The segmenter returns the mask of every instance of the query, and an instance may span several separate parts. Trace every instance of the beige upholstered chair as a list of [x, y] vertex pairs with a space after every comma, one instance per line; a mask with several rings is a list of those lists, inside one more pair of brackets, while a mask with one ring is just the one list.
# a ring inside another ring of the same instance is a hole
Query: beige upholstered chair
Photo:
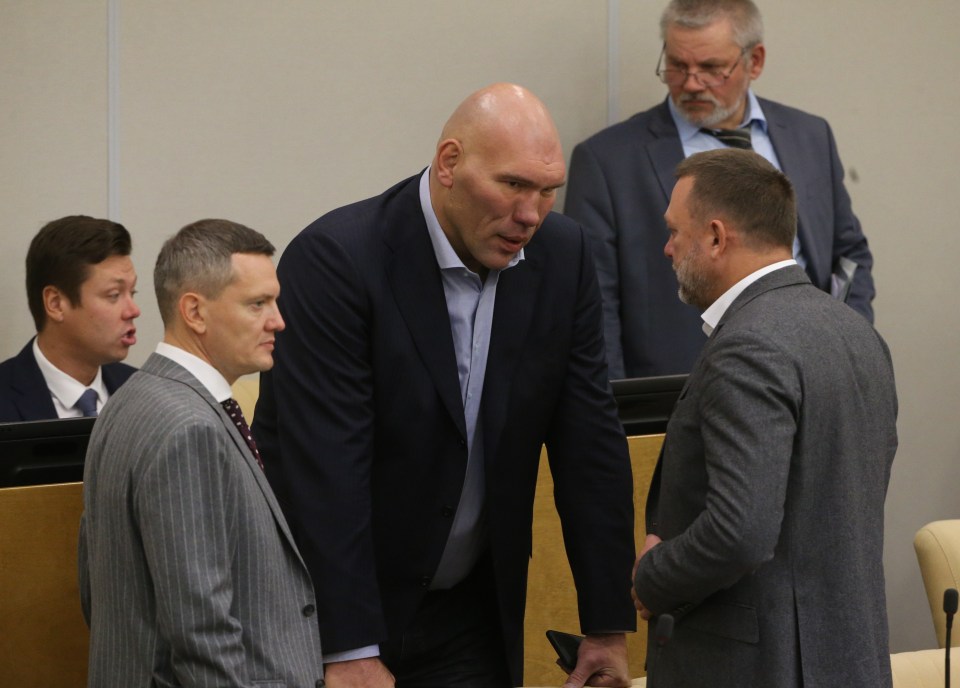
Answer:
[[[939, 647], [945, 647], [946, 622], [943, 610], [943, 595], [947, 588], [960, 588], [960, 519], [931, 522], [918, 531], [914, 539], [914, 545], [930, 607]], [[951, 639], [952, 647], [960, 646], [960, 629], [955, 629]]]
[[[945, 673], [944, 650], [940, 649], [931, 649], [911, 652], [904, 652], [891, 655], [891, 664], [894, 688], [939, 688], [945, 685]], [[955, 660], [951, 655], [951, 685], [960, 685], [960, 657]]]

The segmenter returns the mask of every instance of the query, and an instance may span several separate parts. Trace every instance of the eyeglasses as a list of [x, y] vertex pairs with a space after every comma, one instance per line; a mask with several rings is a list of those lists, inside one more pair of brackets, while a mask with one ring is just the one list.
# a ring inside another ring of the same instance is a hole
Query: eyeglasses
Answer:
[[663, 83], [672, 86], [679, 86], [685, 83], [691, 75], [703, 88], [712, 88], [720, 86], [728, 80], [749, 50], [749, 48], [743, 48], [735, 63], [725, 72], [720, 68], [709, 69], [693, 72], [686, 69], [670, 68], [662, 68], [665, 51], [664, 43], [657, 66], [656, 74]]

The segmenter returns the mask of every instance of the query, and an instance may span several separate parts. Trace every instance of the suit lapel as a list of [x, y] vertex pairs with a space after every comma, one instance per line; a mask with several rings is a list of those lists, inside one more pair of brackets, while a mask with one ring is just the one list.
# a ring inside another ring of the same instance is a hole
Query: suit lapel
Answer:
[[807, 211], [811, 204], [804, 201], [808, 191], [804, 183], [806, 170], [803, 164], [807, 154], [802, 139], [792, 133], [784, 120], [776, 103], [760, 99], [761, 106], [767, 121], [770, 140], [783, 172], [793, 183], [797, 197], [798, 225], [797, 232], [801, 248], [807, 260], [807, 269], [818, 284], [823, 282], [826, 276], [818, 274], [818, 266], [831, 264], [830, 256], [817, 255], [818, 246], [809, 234], [812, 222]]
[[386, 213], [384, 221], [384, 239], [391, 251], [386, 267], [387, 276], [393, 296], [424, 366], [427, 370], [444, 405], [464, 437], [466, 437], [466, 426], [450, 322], [440, 272], [419, 202], [419, 175], [414, 177]]
[[543, 267], [535, 245], [525, 248], [525, 259], [513, 267], [501, 273], [498, 282], [481, 404], [481, 411], [484, 422], [485, 454], [488, 458], [495, 456], [500, 435], [510, 406], [504, 400], [510, 399], [510, 388], [517, 375], [516, 367], [523, 358], [523, 350], [534, 315], [534, 307], [537, 302]]
[[181, 383], [192, 389], [219, 417], [224, 426], [225, 431], [237, 449], [239, 457], [243, 460], [268, 504], [278, 526], [293, 548], [297, 552], [295, 542], [271, 487], [245, 440], [222, 406], [198, 380], [179, 364], [154, 352], [147, 360], [142, 368], [144, 372], [167, 378]]
[[115, 364], [106, 364], [101, 367], [103, 382], [109, 394], [115, 393], [125, 380], [127, 376], [124, 376]]
[[682, 145], [679, 140], [677, 130], [670, 114], [666, 99], [657, 109], [648, 126], [650, 132], [654, 138], [646, 147], [647, 153], [666, 200], [670, 198], [676, 180], [674, 174], [677, 165], [683, 160], [684, 154]]
[[53, 401], [45, 380], [33, 353], [33, 338], [18, 354], [12, 377], [11, 384], [16, 394], [14, 402], [23, 420], [54, 419], [58, 417]]

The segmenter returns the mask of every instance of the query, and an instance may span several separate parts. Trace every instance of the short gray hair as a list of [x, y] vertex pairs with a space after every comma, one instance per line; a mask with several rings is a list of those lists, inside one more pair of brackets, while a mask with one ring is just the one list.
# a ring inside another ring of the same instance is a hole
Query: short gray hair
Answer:
[[752, 0], [672, 0], [661, 15], [660, 26], [661, 41], [665, 42], [668, 28], [673, 25], [689, 29], [701, 29], [719, 20], [726, 18], [730, 20], [732, 26], [734, 39], [737, 45], [745, 51], [763, 42], [763, 22], [759, 10]]
[[241, 224], [222, 219], [205, 219], [187, 225], [165, 242], [158, 256], [154, 271], [154, 287], [162, 321], [166, 327], [172, 322], [176, 314], [179, 298], [189, 290], [214, 300], [233, 279], [232, 254], [258, 254], [272, 257], [276, 249], [262, 234]]

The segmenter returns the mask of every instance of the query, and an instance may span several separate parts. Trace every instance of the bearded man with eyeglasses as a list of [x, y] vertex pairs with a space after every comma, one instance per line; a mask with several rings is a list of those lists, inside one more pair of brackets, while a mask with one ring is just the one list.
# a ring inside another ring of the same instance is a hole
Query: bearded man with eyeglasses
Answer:
[[674, 169], [686, 157], [702, 151], [726, 147], [751, 148], [786, 174], [798, 190], [799, 227], [793, 255], [816, 286], [842, 300], [872, 322], [874, 290], [871, 253], [843, 182], [844, 173], [829, 124], [822, 118], [755, 96], [750, 84], [762, 74], [765, 58], [762, 18], [753, 0], [672, 0], [661, 17], [662, 52], [655, 71], [670, 93], [662, 103], [592, 136], [573, 149], [564, 213], [582, 223], [591, 235], [603, 298], [605, 338], [611, 378], [689, 373], [706, 339], [697, 311], [677, 301], [678, 281], [668, 261], [663, 261], [663, 249], [668, 237], [663, 217], [674, 183]]

